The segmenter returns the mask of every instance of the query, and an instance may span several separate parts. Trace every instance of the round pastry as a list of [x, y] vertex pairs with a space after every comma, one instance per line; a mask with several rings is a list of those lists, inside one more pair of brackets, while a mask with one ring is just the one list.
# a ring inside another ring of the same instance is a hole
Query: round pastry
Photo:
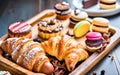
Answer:
[[71, 11], [69, 3], [65, 2], [60, 2], [58, 3], [54, 6], [54, 7], [56, 11], [57, 16], [56, 17], [56, 18], [61, 20], [65, 20], [69, 18], [70, 18], [71, 14]]
[[80, 9], [74, 9], [76, 10], [72, 11], [70, 19], [70, 23], [69, 27], [73, 28], [77, 22], [78, 23], [79, 21], [86, 20], [87, 20], [88, 16], [88, 14], [86, 12], [82, 11], [78, 10]]
[[76, 38], [77, 37], [81, 37], [85, 35], [90, 29], [90, 25], [92, 25], [87, 21], [81, 21], [79, 22], [78, 22], [75, 26], [73, 30], [73, 32]]
[[109, 29], [109, 20], [105, 18], [99, 17], [95, 17], [97, 18], [93, 18], [92, 23], [93, 27], [92, 25], [92, 30], [95, 31], [103, 33], [107, 33]]
[[102, 34], [98, 32], [90, 32], [86, 34], [86, 42], [85, 40], [87, 50], [91, 52], [94, 52], [102, 47], [102, 40], [103, 42], [102, 38]]
[[62, 33], [63, 27], [59, 20], [53, 19], [51, 20], [44, 20], [39, 22], [38, 27], [38, 34], [41, 38], [45, 39], [49, 39], [50, 38], [58, 35], [62, 35]]
[[116, 8], [116, 0], [100, 0], [100, 3], [99, 4], [101, 9], [112, 9]]
[[16, 22], [14, 23], [10, 25], [9, 24], [8, 31], [8, 36], [12, 38], [15, 37], [20, 37], [31, 38], [32, 37], [32, 33], [31, 26], [30, 25], [23, 22]]

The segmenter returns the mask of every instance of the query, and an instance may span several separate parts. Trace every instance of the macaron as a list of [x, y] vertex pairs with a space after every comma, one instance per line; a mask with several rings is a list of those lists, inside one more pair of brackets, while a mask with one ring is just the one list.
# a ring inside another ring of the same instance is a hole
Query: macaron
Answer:
[[74, 9], [76, 10], [72, 10], [70, 19], [70, 23], [69, 27], [73, 28], [77, 22], [78, 23], [79, 21], [86, 20], [87, 20], [88, 16], [88, 15], [85, 11], [81, 11], [78, 9]]
[[81, 10], [77, 9], [73, 11], [72, 10], [71, 17], [72, 19], [76, 21], [79, 21], [84, 20], [88, 18], [88, 14], [84, 11], [79, 11]]
[[102, 40], [103, 42], [102, 38], [102, 34], [98, 32], [88, 32], [86, 35], [86, 42], [85, 40], [87, 50], [90, 52], [94, 52], [102, 47]]
[[84, 36], [90, 29], [90, 24], [91, 26], [90, 22], [86, 21], [82, 21], [78, 22], [75, 26], [73, 30], [74, 36], [78, 38]]
[[100, 1], [99, 5], [101, 9], [112, 9], [116, 8], [116, 4], [117, 0], [100, 0]]
[[103, 33], [107, 33], [109, 29], [109, 24], [110, 24], [108, 19], [100, 17], [95, 17], [97, 18], [93, 18], [92, 23], [92, 30], [98, 32]]

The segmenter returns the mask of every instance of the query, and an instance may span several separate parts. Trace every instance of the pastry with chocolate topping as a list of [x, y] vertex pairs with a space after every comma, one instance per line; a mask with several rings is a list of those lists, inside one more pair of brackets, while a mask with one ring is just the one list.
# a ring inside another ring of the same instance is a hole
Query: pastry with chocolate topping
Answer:
[[87, 20], [88, 16], [88, 14], [86, 12], [82, 11], [78, 10], [80, 9], [76, 9], [72, 11], [70, 19], [70, 23], [69, 27], [71, 28], [75, 28], [74, 27], [76, 24], [77, 23], [80, 21], [85, 20]]
[[63, 35], [62, 34], [63, 27], [60, 21], [55, 19], [50, 19], [52, 20], [43, 20], [39, 22], [38, 27], [38, 35], [43, 39], [48, 39], [55, 36], [59, 35]]
[[55, 11], [56, 9], [56, 14], [57, 14], [56, 18], [61, 20], [65, 20], [69, 18], [70, 18], [71, 14], [70, 4], [66, 2], [58, 2], [54, 7]]
[[32, 37], [32, 33], [31, 26], [29, 24], [22, 22], [16, 22], [14, 23], [10, 25], [9, 24], [8, 31], [8, 36], [12, 38], [15, 37], [20, 37], [31, 38]]
[[98, 2], [98, 0], [82, 0], [83, 8], [88, 8], [93, 6], [97, 4]]
[[99, 4], [101, 9], [112, 9], [116, 8], [116, 0], [100, 0], [100, 3]]

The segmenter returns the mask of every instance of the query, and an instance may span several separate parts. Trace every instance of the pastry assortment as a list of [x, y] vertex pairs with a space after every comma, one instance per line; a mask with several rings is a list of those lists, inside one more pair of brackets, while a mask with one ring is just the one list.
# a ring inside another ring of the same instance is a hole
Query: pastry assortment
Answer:
[[100, 9], [105, 10], [113, 9], [117, 7], [116, 6], [117, 0], [82, 0], [83, 9], [84, 7], [86, 9], [91, 7], [97, 4], [98, 4]]
[[16, 22], [14, 23], [10, 25], [9, 24], [8, 31], [8, 36], [12, 38], [15, 37], [22, 37], [31, 38], [32, 36], [31, 26], [30, 25], [23, 22]]
[[[93, 53], [97, 51], [103, 51], [106, 47], [110, 40], [111, 33], [109, 31], [109, 26], [110, 24], [108, 19], [100, 17], [97, 17], [93, 18], [91, 22], [90, 22], [87, 20], [88, 16], [86, 12], [76, 9], [71, 11], [69, 3], [63, 2], [59, 2], [54, 6], [55, 10], [56, 17], [53, 19], [48, 19], [40, 20], [40, 21], [37, 25], [37, 29], [34, 30], [38, 30], [38, 36], [37, 38], [42, 40], [42, 41], [34, 39], [31, 38], [33, 34], [32, 33], [31, 26], [28, 24], [22, 22], [18, 22], [11, 24], [8, 28], [8, 33], [9, 37], [5, 40], [4, 40], [0, 46], [4, 52], [8, 52], [6, 53], [11, 56], [11, 61], [12, 61], [25, 68], [31, 71], [35, 72], [39, 72], [47, 74], [58, 75], [60, 74], [64, 75], [69, 73], [73, 71], [76, 67], [79, 62], [81, 62], [85, 60], [89, 57], [90, 53]], [[70, 28], [73, 34], [73, 36], [72, 37], [66, 34], [63, 34], [63, 27], [64, 29], [63, 21], [66, 21], [64, 20], [69, 20], [68, 30]], [[80, 38], [84, 38], [85, 47], [84, 48], [80, 41], [77, 41], [77, 39], [82, 39]], [[85, 6], [86, 9], [89, 6]], [[96, 4], [96, 3], [97, 2], [93, 3]], [[87, 4], [86, 2], [85, 5]]]
[[48, 53], [50, 55], [55, 56], [59, 61], [64, 60], [65, 60], [65, 61], [68, 71], [71, 71], [69, 72], [73, 71], [78, 61], [81, 61], [86, 59], [87, 57], [88, 59], [88, 53], [83, 49], [81, 44], [76, 41], [76, 40], [69, 36], [65, 35], [61, 36], [58, 36], [50, 38], [49, 40], [41, 43], [41, 45], [47, 54]]

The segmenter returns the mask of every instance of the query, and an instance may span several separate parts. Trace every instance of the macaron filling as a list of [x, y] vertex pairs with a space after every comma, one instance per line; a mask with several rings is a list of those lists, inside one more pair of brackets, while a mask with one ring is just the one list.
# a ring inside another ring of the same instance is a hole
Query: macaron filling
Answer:
[[111, 3], [107, 3], [100, 1], [100, 3], [108, 5], [113, 5], [117, 3], [115, 2]]
[[97, 47], [101, 45], [103, 40], [101, 39], [97, 40], [86, 40], [85, 42], [87, 46], [92, 47]]
[[110, 26], [105, 26], [93, 24], [93, 25], [97, 27], [108, 28]]
[[102, 46], [103, 39], [102, 38], [102, 34], [98, 32], [90, 32], [86, 34], [86, 40], [85, 41], [87, 49], [91, 51], [91, 52], [95, 52], [94, 51], [101, 48]]

